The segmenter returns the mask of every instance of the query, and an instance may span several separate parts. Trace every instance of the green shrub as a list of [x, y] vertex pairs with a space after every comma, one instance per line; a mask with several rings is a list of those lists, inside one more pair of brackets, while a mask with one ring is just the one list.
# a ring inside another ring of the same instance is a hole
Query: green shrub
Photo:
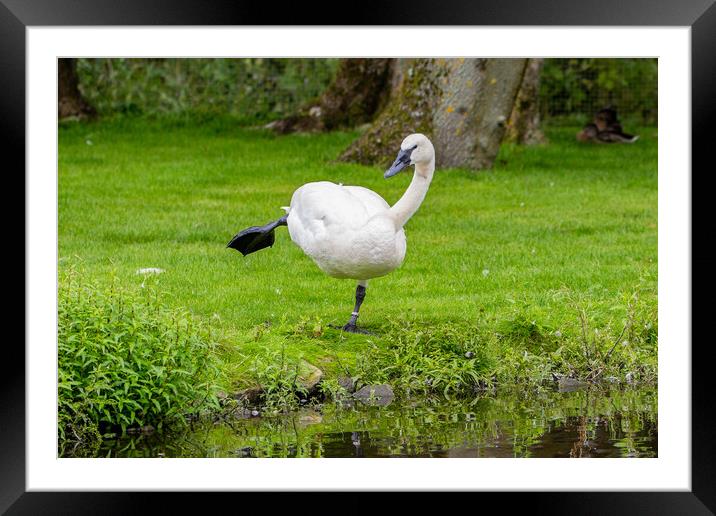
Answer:
[[157, 116], [178, 115], [206, 116], [229, 115], [247, 123], [261, 123], [291, 114], [306, 102], [320, 94], [330, 82], [337, 65], [337, 59], [217, 58], [160, 59], [150, 58], [107, 58], [82, 59], [77, 62], [81, 92], [103, 117], [116, 114]]
[[554, 330], [550, 327], [542, 324], [535, 319], [531, 319], [523, 313], [518, 313], [512, 318], [501, 322], [498, 326], [498, 330], [497, 334], [500, 339], [518, 348], [524, 347], [533, 353], [539, 353], [546, 350], [553, 350], [556, 348], [553, 335]]
[[61, 441], [86, 441], [106, 430], [148, 425], [158, 427], [185, 421], [185, 415], [218, 406], [216, 395], [219, 371], [215, 346], [207, 330], [197, 325], [187, 311], [168, 309], [162, 306], [155, 290], [148, 288], [137, 291], [120, 288], [116, 279], [108, 286], [102, 287], [82, 279], [76, 272], [65, 272], [60, 277], [58, 299], [58, 427]]
[[299, 361], [287, 358], [283, 348], [282, 351], [266, 349], [264, 353], [258, 355], [254, 361], [252, 371], [253, 379], [257, 385], [261, 386], [263, 392], [261, 398], [263, 409], [267, 414], [274, 415], [279, 413], [295, 410], [299, 407], [299, 396], [307, 394], [298, 381], [299, 371]]
[[470, 392], [475, 388], [489, 382], [491, 371], [495, 366], [493, 359], [494, 354], [475, 328], [458, 327], [448, 324], [433, 327], [412, 322], [393, 322], [382, 337], [388, 343], [386, 347], [373, 346], [357, 357], [357, 384], [389, 383], [399, 391], [407, 395], [416, 394], [430, 395], [435, 394], [447, 396]]

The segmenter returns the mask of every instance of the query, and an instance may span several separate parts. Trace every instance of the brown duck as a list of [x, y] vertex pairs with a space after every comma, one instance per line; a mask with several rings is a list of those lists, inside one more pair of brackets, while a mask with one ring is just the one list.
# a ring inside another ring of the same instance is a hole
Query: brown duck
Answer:
[[586, 125], [577, 135], [577, 140], [583, 142], [612, 143], [633, 143], [638, 140], [639, 136], [623, 133], [621, 125], [618, 120], [616, 110], [610, 107], [608, 107], [599, 111], [594, 117], [593, 122]]

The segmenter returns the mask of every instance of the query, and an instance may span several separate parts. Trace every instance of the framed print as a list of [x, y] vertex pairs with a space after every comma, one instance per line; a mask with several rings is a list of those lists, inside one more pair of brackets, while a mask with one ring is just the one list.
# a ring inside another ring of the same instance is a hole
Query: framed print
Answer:
[[9, 135], [2, 144], [26, 172], [25, 350], [15, 349], [3, 381], [0, 441], [3, 451], [0, 508], [10, 514], [46, 512], [125, 512], [137, 506], [136, 491], [518, 491], [532, 507], [551, 512], [710, 514], [716, 506], [705, 340], [692, 339], [692, 321], [709, 303], [692, 303], [693, 260], [693, 225], [707, 224], [708, 215], [695, 210], [692, 168], [704, 168], [714, 115], [716, 9], [711, 1], [534, 5], [525, 2], [364, 5], [345, 23], [299, 10], [187, 2], [156, 3], [0, 1], [4, 114]]

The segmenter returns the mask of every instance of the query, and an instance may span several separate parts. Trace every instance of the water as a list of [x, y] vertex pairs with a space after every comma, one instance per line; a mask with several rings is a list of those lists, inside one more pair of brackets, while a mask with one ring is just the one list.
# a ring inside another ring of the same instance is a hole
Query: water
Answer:
[[449, 457], [656, 457], [658, 448], [657, 395], [655, 388], [648, 388], [607, 391], [591, 388], [572, 392], [545, 390], [538, 392], [504, 391], [467, 400], [412, 400], [393, 403], [386, 407], [369, 407], [358, 403], [343, 407], [328, 403], [277, 417], [230, 418], [218, 423], [204, 423], [180, 434], [162, 435], [158, 433], [105, 440], [95, 456], [104, 457]]

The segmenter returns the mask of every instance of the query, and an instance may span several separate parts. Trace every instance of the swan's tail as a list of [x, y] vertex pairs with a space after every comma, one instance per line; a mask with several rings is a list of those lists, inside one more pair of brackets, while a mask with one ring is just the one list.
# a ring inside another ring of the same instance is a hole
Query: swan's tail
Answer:
[[253, 226], [243, 230], [233, 237], [231, 241], [228, 243], [227, 248], [233, 248], [240, 252], [245, 256], [252, 253], [267, 247], [271, 247], [275, 241], [274, 228], [281, 226], [287, 226], [288, 213], [277, 220], [269, 223], [263, 226]]

